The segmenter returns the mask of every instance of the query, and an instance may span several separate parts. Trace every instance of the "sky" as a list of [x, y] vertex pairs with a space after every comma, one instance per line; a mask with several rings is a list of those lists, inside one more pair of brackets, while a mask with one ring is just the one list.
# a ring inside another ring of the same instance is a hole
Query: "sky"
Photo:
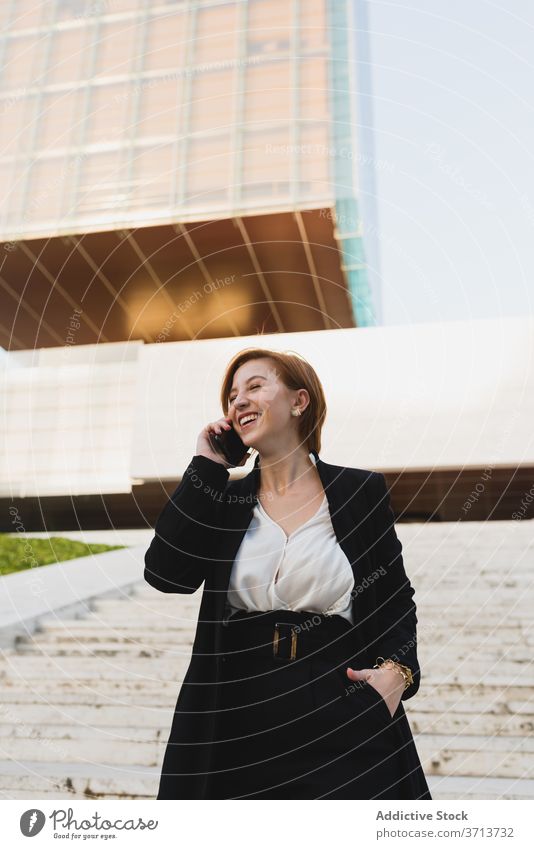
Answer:
[[374, 128], [384, 325], [534, 314], [534, 0], [409, 0], [368, 0], [374, 117]]

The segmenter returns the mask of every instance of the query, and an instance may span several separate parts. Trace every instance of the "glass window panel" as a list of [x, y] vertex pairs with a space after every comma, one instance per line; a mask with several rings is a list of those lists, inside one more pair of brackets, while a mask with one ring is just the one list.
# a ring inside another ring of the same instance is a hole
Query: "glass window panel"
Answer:
[[15, 172], [9, 199], [8, 204], [8, 218], [12, 226], [18, 226], [24, 219], [24, 215], [26, 211], [25, 187], [28, 174], [31, 178], [32, 165], [25, 161], [24, 163], [19, 163]]
[[41, 105], [38, 141], [39, 147], [65, 147], [72, 143], [79, 132], [79, 124], [82, 100], [80, 92], [72, 91], [50, 93], [44, 96]]
[[114, 152], [93, 153], [85, 157], [82, 163], [75, 212], [81, 214], [91, 212], [104, 212], [113, 210], [117, 205], [122, 203], [124, 187], [123, 169], [121, 165], [121, 151]]
[[11, 199], [16, 191], [16, 179], [15, 170], [11, 164], [0, 161], [0, 221], [3, 222], [3, 231], [12, 229], [9, 225], [11, 218], [6, 214], [11, 205]]
[[249, 66], [246, 71], [245, 82], [245, 122], [251, 122], [280, 119], [289, 121], [291, 117], [291, 81], [290, 64], [286, 60], [253, 67]]
[[331, 193], [330, 182], [330, 169], [333, 165], [333, 152], [330, 144], [328, 124], [319, 124], [305, 127], [301, 127], [300, 140], [302, 152], [299, 158], [299, 172], [302, 192], [307, 196], [327, 196]]
[[270, 31], [256, 32], [249, 33], [247, 48], [249, 55], [262, 55], [266, 54], [289, 55], [291, 50], [291, 44], [289, 35], [285, 36], [277, 36]]
[[234, 69], [198, 74], [193, 80], [191, 91], [191, 132], [229, 126], [234, 120], [235, 96], [235, 86], [236, 74]]
[[129, 124], [133, 97], [129, 86], [124, 84], [93, 86], [91, 93], [86, 142], [91, 144], [105, 141], [120, 140], [130, 131]]
[[137, 54], [136, 38], [140, 25], [136, 20], [125, 20], [119, 22], [103, 24], [99, 31], [97, 53], [97, 76], [114, 76], [132, 73]]
[[[130, 11], [142, 8], [144, 0], [57, 0], [57, 16], [59, 20], [76, 19], [83, 19], [88, 20], [97, 16], [115, 13], [119, 12]], [[32, 0], [27, 0], [27, 2], [32, 2]]]
[[349, 265], [352, 264], [361, 263], [365, 262], [363, 239], [358, 237], [343, 239], [343, 249], [345, 260]]
[[286, 53], [290, 51], [292, 26], [291, 13], [291, 4], [285, 0], [249, 0], [248, 7], [247, 48], [249, 53]]
[[[248, 25], [250, 29], [258, 29], [291, 27], [291, 3], [286, 0], [249, 0], [248, 5]], [[308, 0], [306, 0], [306, 9], [308, 5]]]
[[87, 17], [96, 13], [104, 7], [106, 0], [57, 0], [57, 5], [56, 14], [58, 20]]
[[144, 54], [144, 70], [177, 69], [183, 67], [185, 54], [187, 47], [186, 43], [187, 33], [187, 18], [184, 12], [179, 11], [153, 18], [148, 24], [148, 33], [146, 47]]
[[238, 17], [236, 3], [198, 9], [197, 15], [197, 25], [194, 46], [194, 64], [208, 64], [222, 60], [235, 60], [237, 53], [237, 37]]
[[290, 146], [290, 131], [288, 126], [274, 129], [264, 129], [246, 132], [244, 136], [242, 190], [244, 196], [248, 198], [286, 194], [288, 190], [291, 171], [292, 152]]
[[301, 61], [299, 71], [299, 114], [301, 118], [312, 120], [323, 120], [329, 117], [329, 110], [328, 93], [329, 89], [328, 78], [328, 69], [327, 58], [315, 58]]
[[31, 126], [28, 115], [34, 102], [34, 98], [13, 96], [5, 98], [0, 101], [0, 156], [5, 156], [22, 152], [27, 149], [31, 132]]
[[[0, 0], [0, 27], [2, 33], [7, 33], [8, 29], [8, 22], [11, 16], [10, 13], [10, 9], [11, 3], [6, 0]], [[12, 31], [13, 28], [10, 25], [9, 29]]]
[[35, 82], [36, 75], [34, 69], [39, 67], [39, 63], [42, 58], [44, 39], [42, 35], [38, 36], [11, 38], [7, 40], [6, 49], [1, 72], [0, 83], [3, 90], [5, 91], [25, 86]]
[[190, 201], [201, 203], [211, 198], [229, 198], [230, 190], [233, 180], [233, 153], [230, 135], [225, 134], [221, 136], [207, 138], [191, 139], [188, 150], [187, 197]]
[[57, 158], [35, 161], [31, 175], [30, 186], [24, 211], [24, 220], [31, 223], [55, 221], [60, 217], [62, 200], [62, 195], [67, 174], [63, 160]]
[[150, 206], [163, 207], [168, 206], [172, 188], [175, 180], [174, 145], [164, 145], [137, 150], [134, 162], [134, 183], [131, 194], [133, 206]]
[[301, 7], [300, 38], [300, 46], [305, 49], [310, 48], [315, 49], [323, 47], [327, 47], [327, 39], [328, 25], [326, 11], [326, 6], [327, 0], [306, 0], [305, 5]]
[[[42, 23], [46, 22], [46, 17], [42, 13], [49, 11], [48, 4], [37, 0], [17, 0], [12, 5], [11, 17], [9, 25], [10, 31], [32, 27], [35, 27]], [[10, 4], [6, 2], [1, 5], [9, 9]]]
[[[99, 3], [107, 13], [114, 13], [139, 9], [143, 7], [145, 0], [93, 0], [93, 3]], [[158, 5], [161, 5], [161, 0], [158, 0]]]
[[85, 48], [87, 33], [87, 27], [79, 27], [72, 29], [58, 30], [54, 33], [50, 58], [46, 78], [47, 83], [58, 83], [75, 82], [86, 77], [89, 65], [90, 47]]
[[179, 96], [182, 88], [181, 81], [173, 79], [169, 80], [163, 79], [159, 80], [151, 80], [143, 85], [140, 97], [139, 115], [134, 134], [139, 137], [159, 136], [169, 134], [175, 137], [178, 132], [179, 106]]

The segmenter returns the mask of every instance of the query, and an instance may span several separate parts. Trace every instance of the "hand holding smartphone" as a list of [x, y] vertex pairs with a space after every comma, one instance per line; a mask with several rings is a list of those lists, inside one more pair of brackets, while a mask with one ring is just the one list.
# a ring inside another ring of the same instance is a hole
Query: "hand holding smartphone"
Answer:
[[228, 417], [224, 417], [207, 425], [200, 434], [197, 443], [197, 453], [202, 454], [223, 463], [226, 468], [245, 465], [251, 451], [243, 442], [234, 429]]

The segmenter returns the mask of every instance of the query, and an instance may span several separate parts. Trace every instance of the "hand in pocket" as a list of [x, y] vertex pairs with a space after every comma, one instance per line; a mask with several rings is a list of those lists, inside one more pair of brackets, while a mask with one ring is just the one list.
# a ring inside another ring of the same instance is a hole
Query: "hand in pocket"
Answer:
[[355, 670], [349, 667], [346, 669], [346, 675], [350, 681], [360, 681], [365, 682], [371, 686], [378, 692], [385, 702], [392, 717], [395, 713], [399, 705], [405, 685], [403, 677], [397, 672], [391, 669], [369, 669]]

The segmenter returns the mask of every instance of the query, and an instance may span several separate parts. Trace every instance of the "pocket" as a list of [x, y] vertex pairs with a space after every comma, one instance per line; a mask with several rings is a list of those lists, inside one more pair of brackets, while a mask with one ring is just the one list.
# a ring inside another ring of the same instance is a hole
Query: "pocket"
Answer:
[[369, 683], [367, 681], [361, 689], [361, 692], [366, 694], [374, 703], [374, 709], [380, 716], [381, 720], [388, 724], [392, 722], [393, 717], [385, 700], [378, 690]]
[[352, 681], [346, 674], [346, 667], [336, 667], [334, 671], [336, 677], [339, 682], [339, 693], [344, 701], [349, 701], [354, 698], [358, 698], [358, 694], [363, 693], [369, 686], [366, 682]]
[[371, 706], [363, 709], [363, 712], [369, 717], [377, 719], [382, 725], [391, 723], [393, 718], [389, 710], [387, 703], [377, 689], [367, 682], [358, 682], [350, 681], [346, 675], [345, 669], [337, 668], [336, 672], [342, 684], [340, 691], [344, 701], [349, 702], [353, 699], [359, 700], [363, 696], [364, 701], [371, 702]]
[[344, 699], [350, 698], [354, 691], [358, 689], [358, 684], [349, 679], [345, 671], [346, 667], [341, 668], [337, 666], [334, 670], [334, 679], [339, 683], [338, 691], [340, 696]]

